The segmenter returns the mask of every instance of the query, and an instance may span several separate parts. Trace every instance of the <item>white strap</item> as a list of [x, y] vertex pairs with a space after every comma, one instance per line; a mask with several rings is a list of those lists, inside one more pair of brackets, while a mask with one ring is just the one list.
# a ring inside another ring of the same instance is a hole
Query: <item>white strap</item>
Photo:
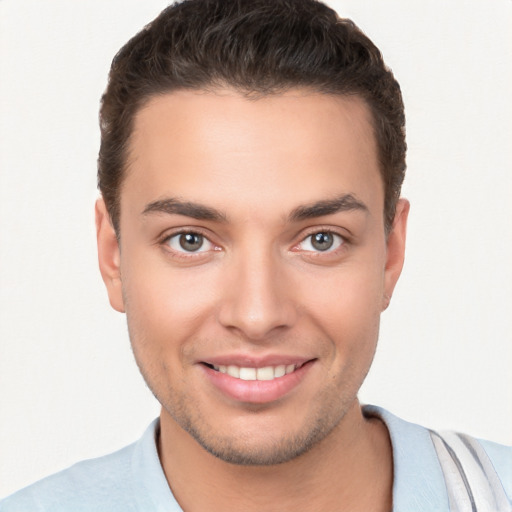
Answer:
[[455, 512], [512, 512], [512, 506], [508, 500], [500, 480], [490, 460], [485, 451], [477, 441], [468, 436], [451, 432], [441, 432], [431, 431], [431, 437], [439, 459], [444, 475], [450, 503], [450, 511]]

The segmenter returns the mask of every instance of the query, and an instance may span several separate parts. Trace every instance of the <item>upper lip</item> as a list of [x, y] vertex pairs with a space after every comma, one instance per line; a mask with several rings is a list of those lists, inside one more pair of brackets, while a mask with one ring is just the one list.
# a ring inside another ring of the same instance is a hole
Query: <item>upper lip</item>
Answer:
[[259, 357], [245, 354], [233, 354], [231, 355], [221, 355], [204, 358], [198, 361], [200, 363], [205, 363], [217, 366], [227, 366], [232, 365], [241, 367], [256, 368], [261, 368], [271, 366], [288, 365], [292, 364], [300, 366], [315, 358], [289, 355], [272, 354]]

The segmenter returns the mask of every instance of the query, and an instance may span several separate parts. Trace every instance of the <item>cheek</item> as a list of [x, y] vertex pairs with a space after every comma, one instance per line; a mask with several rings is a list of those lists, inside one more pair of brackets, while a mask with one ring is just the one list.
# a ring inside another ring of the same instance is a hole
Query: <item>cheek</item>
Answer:
[[160, 345], [163, 351], [179, 345], [180, 341], [195, 334], [205, 316], [211, 309], [215, 299], [212, 293], [211, 281], [213, 277], [200, 268], [176, 270], [161, 261], [146, 261], [142, 264], [125, 264], [122, 274], [123, 291], [127, 316], [133, 343], [137, 343], [141, 338], [153, 345]]
[[323, 330], [325, 335], [331, 342], [331, 360], [336, 359], [340, 365], [355, 365], [359, 367], [365, 367], [372, 361], [378, 336], [383, 286], [383, 272], [378, 270], [378, 266], [370, 267], [366, 265], [348, 265], [335, 271], [327, 273], [325, 277], [318, 279], [303, 291], [306, 292], [309, 315], [317, 326]]
[[309, 303], [316, 313], [324, 317], [323, 322], [333, 326], [339, 325], [342, 321], [345, 325], [365, 325], [370, 319], [379, 317], [382, 298], [384, 279], [384, 272], [377, 267], [372, 267], [365, 265], [347, 265], [338, 269], [316, 275], [303, 290], [304, 304]]

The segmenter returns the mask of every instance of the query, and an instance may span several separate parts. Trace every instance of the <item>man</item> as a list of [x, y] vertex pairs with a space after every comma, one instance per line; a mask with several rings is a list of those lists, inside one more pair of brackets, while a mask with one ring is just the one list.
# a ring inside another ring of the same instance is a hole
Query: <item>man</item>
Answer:
[[445, 437], [402, 421], [382, 409], [360, 406], [356, 395], [372, 362], [378, 335], [380, 314], [388, 305], [403, 264], [408, 203], [399, 197], [405, 169], [404, 119], [400, 88], [375, 47], [349, 20], [339, 20], [329, 8], [313, 1], [188, 1], [169, 7], [121, 50], [114, 60], [101, 111], [102, 138], [98, 177], [102, 196], [96, 208], [100, 268], [113, 308], [126, 313], [133, 351], [144, 378], [162, 406], [162, 413], [139, 442], [107, 457], [81, 463], [6, 499], [0, 510], [445, 510], [468, 506], [470, 510], [510, 510], [511, 483], [506, 474], [512, 453], [503, 447], [458, 436]]

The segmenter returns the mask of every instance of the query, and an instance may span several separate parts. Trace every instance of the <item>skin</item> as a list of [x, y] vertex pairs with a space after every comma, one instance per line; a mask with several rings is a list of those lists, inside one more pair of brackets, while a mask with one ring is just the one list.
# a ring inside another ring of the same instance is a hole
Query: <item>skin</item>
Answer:
[[[139, 368], [162, 407], [159, 455], [172, 491], [184, 510], [391, 510], [392, 456], [387, 429], [377, 420], [363, 417], [356, 395], [371, 365], [377, 343], [380, 314], [387, 307], [403, 264], [408, 202], [400, 199], [392, 231], [385, 235], [383, 192], [369, 110], [360, 98], [335, 97], [301, 90], [250, 100], [233, 90], [180, 91], [153, 98], [136, 116], [126, 177], [121, 190], [120, 240], [116, 236], [101, 198], [96, 205], [99, 263], [112, 307], [127, 314], [131, 342]], [[276, 400], [239, 400], [220, 391], [208, 377], [205, 361], [240, 356], [251, 358], [286, 357], [309, 361], [302, 379]], [[182, 232], [202, 234], [205, 238], [200, 251], [188, 252], [178, 244]], [[312, 233], [333, 233], [333, 247], [323, 252], [312, 245]], [[357, 207], [326, 211], [325, 205], [347, 196]], [[310, 208], [321, 203], [323, 210]]]

